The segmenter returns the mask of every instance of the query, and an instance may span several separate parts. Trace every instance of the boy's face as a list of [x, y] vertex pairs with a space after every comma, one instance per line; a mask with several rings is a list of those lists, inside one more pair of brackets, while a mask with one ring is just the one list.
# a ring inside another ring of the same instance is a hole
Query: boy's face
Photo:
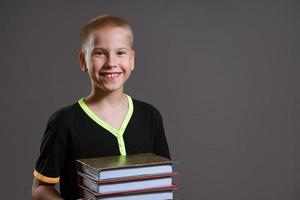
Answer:
[[124, 84], [129, 77], [131, 72], [134, 68], [134, 60], [135, 54], [131, 47], [130, 39], [127, 31], [121, 28], [117, 27], [102, 27], [102, 28], [95, 30], [93, 35], [94, 39], [92, 44], [87, 51], [86, 55], [81, 55], [81, 67], [83, 71], [88, 71], [91, 81], [92, 85], [94, 89], [107, 92], [118, 91], [123, 91]]

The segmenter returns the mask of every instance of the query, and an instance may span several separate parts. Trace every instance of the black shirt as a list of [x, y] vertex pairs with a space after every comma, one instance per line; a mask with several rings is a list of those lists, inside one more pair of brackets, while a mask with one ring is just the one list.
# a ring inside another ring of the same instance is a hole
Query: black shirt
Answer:
[[[60, 182], [60, 188], [61, 196], [65, 199], [75, 199], [79, 198], [79, 189], [77, 185], [76, 163], [76, 159], [95, 157], [121, 155], [143, 153], [155, 153], [165, 157], [170, 158], [168, 146], [164, 131], [162, 119], [160, 113], [156, 108], [149, 104], [133, 99], [128, 96], [129, 103], [129, 107], [127, 115], [127, 122], [123, 122], [121, 130], [115, 130], [103, 121], [95, 116], [91, 116], [91, 112], [84, 103], [82, 99], [77, 103], [61, 109], [54, 113], [49, 120], [42, 140], [40, 151], [40, 155], [36, 163], [36, 168], [34, 174], [36, 178], [43, 182], [52, 183]], [[122, 137], [118, 137], [118, 131], [120, 131]]]

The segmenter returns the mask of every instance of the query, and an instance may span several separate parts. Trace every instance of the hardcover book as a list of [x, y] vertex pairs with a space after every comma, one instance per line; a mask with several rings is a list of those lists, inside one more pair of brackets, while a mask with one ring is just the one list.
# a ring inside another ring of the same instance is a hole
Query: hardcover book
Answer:
[[119, 192], [103, 194], [101, 193], [97, 193], [84, 186], [80, 185], [79, 185], [81, 188], [83, 197], [86, 199], [99, 200], [168, 200], [173, 199], [173, 189], [177, 189], [177, 185], [168, 186], [170, 187], [157, 188], [153, 188], [142, 190], [136, 190]]
[[79, 172], [78, 171], [79, 179], [79, 184], [80, 184], [84, 186], [95, 192], [104, 194], [107, 193], [122, 192], [127, 191], [138, 190], [142, 190], [154, 188], [159, 188], [172, 186], [172, 176], [178, 175], [176, 174], [178, 173], [173, 173], [145, 176], [140, 176], [125, 178], [110, 179], [101, 181], [96, 181], [92, 179], [83, 173]]
[[101, 180], [118, 179], [139, 176], [147, 176], [161, 174], [167, 174], [173, 172], [172, 164], [175, 163], [169, 159], [162, 157], [152, 153], [145, 153], [143, 154], [139, 154], [123, 156], [112, 156], [95, 158], [81, 159], [77, 160], [78, 166], [78, 170], [84, 173], [92, 179], [97, 181]]

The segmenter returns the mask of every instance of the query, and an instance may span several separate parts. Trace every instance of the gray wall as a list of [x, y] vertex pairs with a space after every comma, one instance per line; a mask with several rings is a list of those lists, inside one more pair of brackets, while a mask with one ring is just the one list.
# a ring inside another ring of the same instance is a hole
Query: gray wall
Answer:
[[165, 127], [173, 159], [179, 161], [177, 168], [180, 174], [176, 181], [182, 187], [176, 194], [177, 199], [234, 200], [295, 200], [300, 198], [300, 134], [299, 51], [300, 5], [299, 1], [150, 1], [143, 0], [129, 1], [102, 0], [79, 1], [6, 1], [0, 1], [1, 43], [1, 71], [0, 75], [1, 101], [1, 199], [30, 199], [32, 175], [45, 125], [49, 117], [56, 109], [72, 103], [89, 93], [90, 89], [88, 76], [80, 71], [77, 55], [79, 48], [79, 30], [91, 18], [97, 15], [106, 13], [121, 16], [131, 22], [135, 32], [137, 57], [135, 72], [127, 84], [126, 92], [134, 97], [151, 103], [159, 108], [164, 118]]

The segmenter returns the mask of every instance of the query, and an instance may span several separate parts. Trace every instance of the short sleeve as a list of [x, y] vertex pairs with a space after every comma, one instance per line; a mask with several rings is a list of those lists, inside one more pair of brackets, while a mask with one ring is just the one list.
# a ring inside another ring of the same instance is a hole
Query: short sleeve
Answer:
[[59, 116], [54, 114], [50, 119], [47, 124], [41, 144], [40, 149], [40, 154], [37, 160], [34, 173], [35, 178], [43, 182], [47, 183], [51, 183], [53, 184], [59, 182], [60, 173], [63, 169], [65, 159], [66, 155], [68, 142], [67, 137], [67, 131], [68, 133], [67, 127], [64, 123]]
[[154, 149], [154, 153], [155, 153], [161, 156], [171, 159], [170, 152], [169, 154], [169, 149], [165, 133], [164, 129], [163, 122], [161, 115], [158, 110], [155, 110], [155, 134]]

